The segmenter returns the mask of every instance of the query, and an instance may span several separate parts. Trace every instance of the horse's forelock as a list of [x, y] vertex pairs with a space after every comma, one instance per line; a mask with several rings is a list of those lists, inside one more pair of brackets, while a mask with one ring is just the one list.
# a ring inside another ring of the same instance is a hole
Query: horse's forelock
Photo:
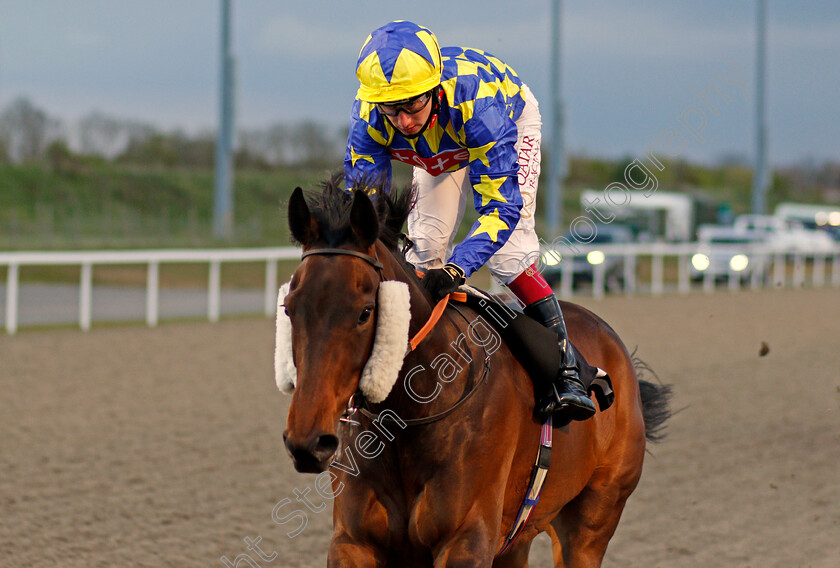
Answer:
[[[354, 195], [342, 188], [343, 178], [342, 174], [335, 174], [320, 185], [321, 191], [307, 192], [306, 197], [310, 210], [318, 225], [321, 239], [327, 246], [336, 247], [346, 243], [354, 237], [350, 227], [350, 208]], [[380, 226], [379, 238], [389, 249], [397, 249], [405, 222], [413, 202], [413, 191], [410, 187], [402, 190], [394, 190], [388, 187], [387, 179], [361, 179], [354, 186], [355, 190], [365, 192], [371, 199], [378, 217]]]

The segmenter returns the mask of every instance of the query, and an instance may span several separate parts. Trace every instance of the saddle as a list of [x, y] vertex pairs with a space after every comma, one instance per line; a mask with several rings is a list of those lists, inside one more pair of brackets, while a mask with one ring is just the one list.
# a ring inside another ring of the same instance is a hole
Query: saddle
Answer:
[[[557, 374], [560, 367], [561, 359], [557, 338], [553, 332], [523, 313], [517, 304], [504, 302], [501, 296], [492, 295], [471, 286], [461, 286], [458, 291], [466, 293], [455, 301], [461, 301], [476, 312], [499, 333], [502, 339], [529, 375], [536, 386], [544, 384], [547, 377], [554, 378]], [[614, 394], [611, 381], [606, 372], [589, 364], [581, 353], [570, 341], [569, 344], [574, 351], [579, 368], [579, 374], [582, 382], [588, 393], [595, 396], [601, 412], [610, 407], [614, 400]]]

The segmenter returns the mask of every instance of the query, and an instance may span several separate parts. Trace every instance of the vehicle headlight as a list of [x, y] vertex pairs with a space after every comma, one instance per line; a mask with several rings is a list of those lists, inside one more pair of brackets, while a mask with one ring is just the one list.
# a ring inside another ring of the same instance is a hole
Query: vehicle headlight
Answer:
[[694, 268], [699, 271], [703, 271], [709, 268], [710, 264], [710, 258], [705, 254], [701, 253], [697, 253], [692, 256], [691, 263]]
[[562, 259], [562, 255], [558, 251], [554, 250], [550, 250], [542, 254], [542, 263], [546, 266], [554, 266], [560, 263]]
[[605, 261], [605, 256], [603, 252], [598, 250], [588, 252], [586, 259], [590, 264], [595, 265], [601, 264]]
[[730, 259], [729, 266], [733, 271], [739, 272], [745, 270], [749, 264], [749, 260], [747, 256], [743, 254], [737, 254]]
[[832, 211], [828, 216], [828, 223], [832, 226], [840, 226], [840, 211]]

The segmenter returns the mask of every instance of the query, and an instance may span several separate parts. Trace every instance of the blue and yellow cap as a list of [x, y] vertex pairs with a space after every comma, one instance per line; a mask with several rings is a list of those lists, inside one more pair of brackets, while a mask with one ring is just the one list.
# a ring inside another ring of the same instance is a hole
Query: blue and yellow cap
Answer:
[[356, 97], [367, 102], [377, 103], [401, 101], [425, 93], [440, 84], [442, 69], [440, 47], [434, 34], [428, 29], [411, 22], [402, 20], [389, 23], [373, 31], [366, 40], [360, 52], [357, 64], [356, 74], [360, 82]]

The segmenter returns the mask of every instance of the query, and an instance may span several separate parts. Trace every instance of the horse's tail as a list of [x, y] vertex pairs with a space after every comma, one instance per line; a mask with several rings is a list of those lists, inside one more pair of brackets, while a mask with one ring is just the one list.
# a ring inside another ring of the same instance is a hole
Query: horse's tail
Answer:
[[666, 437], [665, 424], [671, 416], [670, 401], [672, 394], [671, 386], [653, 383], [643, 380], [639, 380], [640, 391], [643, 407], [643, 414], [647, 441], [657, 443]]
[[[662, 384], [655, 372], [643, 361], [636, 355], [637, 349], [630, 355], [638, 380], [643, 408], [643, 415], [647, 440], [654, 443], [662, 441], [666, 437], [665, 424], [671, 416], [670, 402], [672, 395], [672, 389], [670, 385]], [[643, 380], [646, 372], [650, 373], [657, 379], [656, 383]]]

